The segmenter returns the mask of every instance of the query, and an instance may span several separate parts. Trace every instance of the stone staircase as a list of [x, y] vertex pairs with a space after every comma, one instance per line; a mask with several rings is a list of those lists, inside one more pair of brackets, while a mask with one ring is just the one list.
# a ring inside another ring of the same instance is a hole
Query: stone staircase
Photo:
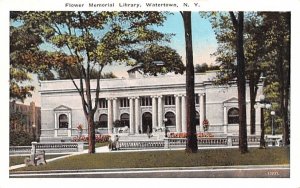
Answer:
[[119, 141], [154, 141], [163, 140], [164, 138], [164, 134], [154, 133], [152, 133], [150, 139], [147, 134], [138, 134], [132, 135], [128, 134], [124, 135], [122, 134], [118, 134], [119, 138]]

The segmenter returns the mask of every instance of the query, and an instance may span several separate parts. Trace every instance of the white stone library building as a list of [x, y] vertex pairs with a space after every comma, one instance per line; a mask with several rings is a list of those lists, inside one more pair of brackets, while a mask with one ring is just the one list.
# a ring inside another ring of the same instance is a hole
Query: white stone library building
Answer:
[[[102, 79], [101, 84], [100, 100], [97, 111], [95, 115], [95, 121], [98, 121], [100, 126], [96, 131], [106, 134], [114, 134], [119, 133], [120, 129], [129, 128], [125, 131], [129, 135], [145, 134], [148, 126], [152, 132], [160, 128], [164, 130], [165, 126], [169, 132], [186, 132], [186, 104], [185, 93], [186, 89], [185, 80], [185, 75], [177, 75], [173, 74], [154, 76], [143, 76], [133, 69], [128, 71], [129, 78]], [[41, 141], [67, 140], [78, 135], [77, 126], [83, 124], [83, 134], [87, 134], [87, 123], [82, 108], [81, 98], [71, 80], [55, 80], [51, 81], [41, 81]], [[197, 124], [197, 132], [203, 132], [203, 127], [202, 123], [205, 117], [209, 122], [209, 127], [208, 132], [215, 135], [238, 135], [238, 110], [237, 85], [225, 86], [217, 86], [212, 83], [215, 73], [202, 74], [195, 74], [195, 84]], [[249, 88], [247, 87], [246, 95], [248, 135], [250, 135], [250, 105]], [[256, 130], [255, 135], [260, 135], [260, 109], [256, 109]], [[257, 96], [262, 95], [262, 86], [260, 84]], [[119, 128], [114, 127], [116, 120], [119, 120]], [[96, 88], [96, 80], [92, 84], [92, 88]]]

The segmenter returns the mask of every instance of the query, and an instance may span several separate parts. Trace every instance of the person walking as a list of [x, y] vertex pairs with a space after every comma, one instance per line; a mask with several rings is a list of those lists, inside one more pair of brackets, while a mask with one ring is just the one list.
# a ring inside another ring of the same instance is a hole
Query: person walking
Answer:
[[151, 136], [150, 131], [150, 126], [148, 124], [147, 129], [148, 130], [146, 130], [148, 138], [150, 139]]

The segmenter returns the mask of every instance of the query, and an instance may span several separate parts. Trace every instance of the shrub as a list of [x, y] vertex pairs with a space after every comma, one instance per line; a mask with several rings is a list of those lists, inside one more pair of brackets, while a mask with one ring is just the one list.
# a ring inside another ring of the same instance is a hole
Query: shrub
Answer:
[[[95, 137], [95, 142], [97, 143], [101, 143], [108, 142], [110, 138], [110, 135], [106, 135], [96, 134]], [[73, 137], [72, 140], [74, 142], [88, 142], [89, 138], [88, 140], [88, 135], [82, 135], [84, 136], [79, 136], [81, 137], [77, 136]]]
[[[169, 134], [168, 137], [169, 138], [185, 138], [187, 137], [187, 133], [175, 133], [173, 132]], [[206, 137], [213, 137], [215, 136], [211, 133], [205, 132], [200, 132], [202, 133], [197, 133], [197, 138]]]
[[33, 135], [21, 129], [11, 129], [10, 132], [10, 146], [30, 146], [32, 141], [34, 141], [34, 139]]

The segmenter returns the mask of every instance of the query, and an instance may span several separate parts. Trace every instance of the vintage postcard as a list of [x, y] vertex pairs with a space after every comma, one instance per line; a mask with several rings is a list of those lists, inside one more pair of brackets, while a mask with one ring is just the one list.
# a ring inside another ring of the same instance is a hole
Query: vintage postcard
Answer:
[[[1, 33], [4, 39], [1, 46], [4, 57], [1, 84], [5, 90], [2, 103], [7, 104], [2, 122], [5, 127], [2, 141], [7, 151], [3, 155], [3, 167], [4, 187], [29, 186], [54, 186], [56, 181], [70, 187], [98, 184], [102, 186], [130, 186], [137, 181], [143, 185], [149, 180], [164, 186], [197, 185], [218, 187], [229, 180], [234, 188], [242, 185], [261, 186], [263, 180], [268, 179], [267, 187], [299, 187], [298, 173], [297, 121], [294, 115], [297, 102], [296, 95], [295, 76], [298, 66], [296, 61], [299, 27], [296, 23], [299, 17], [300, 1], [246, 1], [242, 3], [234, 0], [223, 2], [212, 0], [178, 1], [133, 1], [125, 0], [96, 2], [87, 0], [43, 2], [32, 1], [2, 1], [1, 2], [1, 16], [5, 20], [1, 25]], [[123, 178], [117, 182], [112, 178]]]

